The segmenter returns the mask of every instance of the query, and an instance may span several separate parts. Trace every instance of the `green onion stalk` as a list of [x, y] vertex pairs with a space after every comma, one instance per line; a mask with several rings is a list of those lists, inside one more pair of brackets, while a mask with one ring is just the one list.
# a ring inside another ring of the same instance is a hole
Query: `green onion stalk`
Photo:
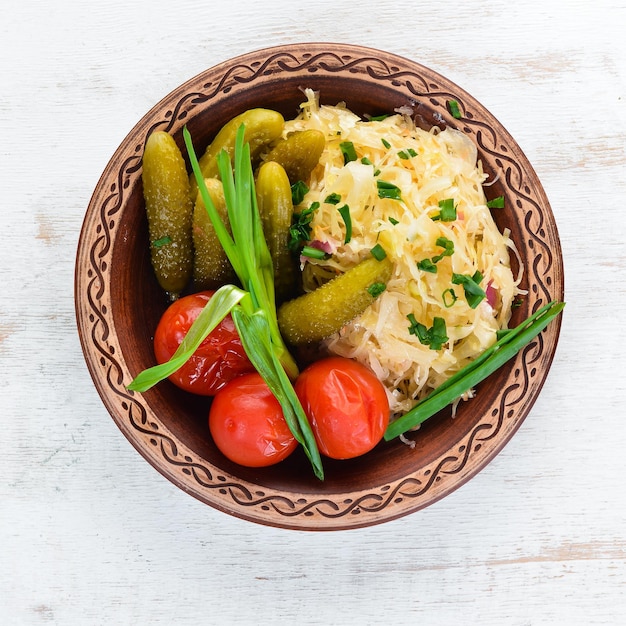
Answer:
[[417, 427], [427, 419], [455, 401], [502, 366], [538, 335], [549, 323], [561, 313], [566, 303], [562, 302], [550, 302], [539, 309], [531, 316], [513, 329], [507, 329], [496, 342], [473, 361], [462, 368], [415, 405], [412, 409], [389, 424], [384, 435], [384, 440], [389, 440]]
[[317, 477], [322, 480], [324, 476], [320, 455], [311, 427], [292, 385], [299, 373], [298, 366], [286, 346], [279, 330], [276, 311], [273, 263], [264, 235], [256, 197], [249, 144], [244, 142], [244, 125], [237, 132], [234, 156], [234, 168], [227, 152], [222, 150], [217, 159], [232, 235], [228, 231], [210, 197], [193, 146], [190, 133], [185, 126], [183, 133], [191, 164], [204, 204], [217, 236], [241, 284], [241, 288], [231, 285], [224, 285], [217, 290], [192, 325], [182, 343], [169, 361], [143, 371], [129, 384], [128, 389], [143, 392], [172, 374], [190, 358], [202, 342], [227, 314], [231, 314], [247, 355], [280, 404], [287, 423], [296, 440], [302, 445]]
[[256, 310], [266, 311], [274, 351], [292, 381], [298, 376], [298, 366], [286, 346], [278, 328], [275, 299], [273, 262], [264, 235], [256, 197], [249, 144], [244, 142], [244, 128], [242, 124], [237, 135], [234, 157], [234, 172], [227, 152], [223, 151], [217, 156], [218, 166], [223, 185], [226, 204], [232, 231], [232, 237], [221, 220], [208, 192], [192, 143], [190, 134], [185, 126], [183, 133], [191, 164], [203, 201], [220, 242], [244, 290], [248, 292], [251, 300], [243, 299], [241, 305], [249, 315]]

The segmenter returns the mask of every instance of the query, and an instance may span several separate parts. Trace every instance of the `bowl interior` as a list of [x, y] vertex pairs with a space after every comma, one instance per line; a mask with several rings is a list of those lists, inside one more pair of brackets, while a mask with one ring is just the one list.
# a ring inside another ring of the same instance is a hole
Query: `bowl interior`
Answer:
[[[490, 115], [466, 93], [430, 70], [384, 53], [339, 46], [338, 53], [328, 58], [328, 45], [298, 49], [261, 51], [209, 70], [181, 86], [146, 114], [119, 148], [94, 193], [84, 225], [77, 260], [77, 307], [82, 343], [95, 384], [114, 419], [139, 452], [163, 474], [197, 498], [232, 514], [273, 525], [303, 528], [340, 528], [377, 523], [423, 507], [459, 486], [492, 458], [522, 422], [544, 381], [559, 331], [534, 345], [531, 356], [521, 356], [484, 381], [473, 401], [461, 404], [454, 420], [448, 410], [426, 422], [411, 438], [417, 442], [413, 449], [398, 440], [381, 444], [368, 455], [351, 461], [324, 461], [326, 481], [316, 480], [301, 450], [274, 468], [254, 469], [234, 465], [216, 449], [209, 434], [207, 419], [210, 400], [186, 394], [166, 380], [142, 395], [125, 392], [125, 386], [140, 371], [154, 364], [152, 337], [159, 319], [168, 303], [151, 269], [141, 178], [140, 156], [148, 134], [158, 128], [170, 131], [183, 151], [182, 128], [187, 124], [199, 154], [225, 122], [250, 107], [276, 108], [288, 119], [297, 115], [305, 86], [320, 92], [321, 103], [335, 104], [343, 100], [355, 113], [376, 115], [411, 105], [422, 128], [451, 125], [472, 135], [487, 174], [500, 179], [487, 190], [488, 198], [505, 195], [508, 209], [494, 212], [499, 229], [510, 229], [526, 270], [522, 287], [530, 292], [511, 322], [516, 325], [539, 304], [562, 295], [562, 274], [557, 251], [549, 266], [528, 271], [537, 255], [537, 233], [530, 234], [526, 199], [538, 211], [546, 248], [558, 246], [558, 238], [542, 188], [517, 145]], [[254, 497], [237, 498], [222, 488], [227, 482], [250, 493], [274, 494], [291, 502], [286, 509], [297, 512], [297, 502], [308, 503], [299, 514], [277, 513], [278, 504], [251, 506]], [[307, 506], [312, 500], [328, 502], [338, 510], [357, 492], [387, 502], [372, 507], [370, 516], [364, 502], [341, 515], [319, 517], [321, 507]], [[514, 408], [503, 400], [503, 391], [518, 387], [520, 376], [526, 379], [526, 391], [515, 394]], [[445, 103], [453, 98], [462, 103], [465, 117], [458, 121], [449, 114]], [[415, 495], [409, 503], [395, 492], [409, 480]], [[544, 272], [545, 294], [532, 286], [535, 273]], [[453, 472], [440, 471], [449, 458], [455, 459]], [[384, 495], [394, 490], [396, 502]], [[513, 270], [517, 272], [517, 258], [512, 255]], [[98, 324], [106, 322], [106, 337]], [[512, 184], [508, 171], [519, 177]]]

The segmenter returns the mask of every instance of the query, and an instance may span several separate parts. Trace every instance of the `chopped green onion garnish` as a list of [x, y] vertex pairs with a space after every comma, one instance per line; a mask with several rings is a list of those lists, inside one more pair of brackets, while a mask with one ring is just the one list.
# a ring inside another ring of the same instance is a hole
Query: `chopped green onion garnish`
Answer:
[[373, 165], [372, 161], [368, 158], [367, 157], [363, 157], [361, 160], [361, 163], [367, 165]]
[[377, 260], [382, 261], [387, 255], [384, 249], [380, 244], [376, 244], [370, 251], [370, 252]]
[[369, 117], [369, 121], [382, 121], [389, 117], [389, 114], [383, 114], [381, 115]]
[[299, 213], [294, 213], [292, 225], [289, 230], [289, 235], [288, 248], [293, 252], [297, 252], [302, 245], [310, 239], [312, 229], [311, 224], [315, 212], [320, 206], [320, 202], [313, 202], [310, 207]]
[[536, 337], [564, 308], [564, 303], [551, 302], [538, 310], [535, 314], [507, 333], [479, 356], [452, 376], [445, 382], [423, 399], [418, 402], [415, 407], [389, 425], [383, 438], [388, 441], [414, 428], [452, 403], [489, 376], [517, 354], [522, 348]]
[[439, 237], [436, 241], [436, 245], [445, 248], [443, 252], [429, 259], [428, 258], [418, 262], [417, 267], [424, 271], [432, 273], [437, 273], [437, 269], [436, 264], [447, 256], [451, 256], [454, 252], [454, 242], [445, 237]]
[[367, 289], [368, 293], [374, 298], [376, 298], [385, 291], [386, 287], [385, 283], [377, 282], [370, 285]]
[[458, 102], [455, 100], [449, 100], [448, 103], [449, 108], [450, 112], [454, 118], [459, 119], [461, 119], [462, 115], [460, 111]]
[[452, 288], [450, 288], [445, 290], [442, 294], [442, 300], [445, 307], [449, 308], [454, 305], [458, 298], [457, 298], [456, 294]]
[[382, 138], [381, 141], [384, 147], [388, 149], [391, 148], [391, 144], [384, 138]]
[[159, 248], [171, 243], [172, 241], [171, 237], [168, 235], [165, 236], [152, 242], [152, 246], [155, 248]]
[[409, 149], [405, 151], [405, 150], [398, 152], [398, 155], [400, 159], [407, 160], [413, 157], [417, 156], [417, 154], [415, 150], [411, 148], [409, 148]]
[[411, 313], [406, 316], [410, 323], [409, 329], [409, 333], [417, 337], [421, 344], [426, 345], [433, 350], [439, 350], [449, 339], [446, 330], [445, 319], [438, 317], [434, 317], [432, 327], [428, 328], [423, 324], [417, 321], [413, 313]]
[[431, 335], [430, 340], [430, 348], [434, 350], [439, 350], [449, 339], [447, 335], [445, 320], [440, 317], [434, 317], [433, 321], [433, 325], [430, 331]]
[[437, 273], [437, 268], [435, 264], [431, 259], [427, 258], [417, 262], [417, 267], [421, 270], [430, 273]]
[[499, 196], [487, 202], [486, 206], [491, 209], [494, 208], [504, 208], [505, 204], [505, 201], [504, 196]]
[[324, 202], [328, 204], [337, 205], [341, 200], [341, 195], [337, 193], [331, 193], [325, 198]]
[[437, 263], [447, 256], [451, 256], [454, 252], [454, 242], [449, 239], [445, 237], [439, 237], [436, 241], [436, 245], [444, 248], [444, 251], [431, 259], [433, 263]]
[[446, 222], [455, 221], [457, 218], [457, 213], [453, 198], [449, 198], [438, 202], [440, 209], [439, 220]]
[[357, 160], [357, 156], [355, 148], [353, 143], [349, 141], [340, 143], [340, 149], [343, 155], [344, 159], [344, 164]]
[[292, 202], [295, 207], [300, 204], [309, 190], [309, 189], [305, 182], [300, 180], [291, 185]]
[[462, 285], [464, 290], [467, 301], [470, 308], [475, 309], [482, 300], [486, 297], [486, 293], [479, 285], [483, 277], [478, 271], [472, 276], [453, 273], [452, 276], [452, 283], [458, 285]]
[[350, 242], [352, 235], [352, 224], [349, 205], [345, 204], [342, 207], [338, 208], [338, 212], [339, 212], [343, 220], [345, 225], [346, 231], [344, 239], [344, 245]]
[[409, 330], [409, 334], [418, 336], [419, 330], [421, 328], [423, 328], [425, 333], [426, 328], [424, 325], [419, 323], [416, 319], [414, 313], [407, 314], [407, 318], [410, 323]]
[[395, 185], [391, 183], [381, 180], [377, 180], [377, 185], [378, 195], [381, 199], [385, 198], [397, 200], [401, 200], [401, 190]]
[[329, 257], [327, 253], [320, 249], [312, 246], [304, 246], [300, 252], [301, 255], [309, 258], [318, 259], [325, 259]]
[[390, 216], [388, 219], [388, 220], [391, 224], [395, 226], [396, 225], [400, 222], [399, 221], [393, 217]]

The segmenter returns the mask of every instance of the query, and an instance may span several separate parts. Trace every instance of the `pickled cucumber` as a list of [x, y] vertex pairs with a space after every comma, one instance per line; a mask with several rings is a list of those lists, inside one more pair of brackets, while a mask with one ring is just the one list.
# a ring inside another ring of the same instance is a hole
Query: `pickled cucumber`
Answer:
[[388, 256], [380, 260], [370, 257], [317, 289], [311, 292], [283, 304], [278, 311], [278, 321], [280, 330], [285, 340], [292, 345], [299, 345], [319, 341], [336, 332], [363, 312], [375, 299], [380, 290], [371, 288], [387, 282], [392, 275], [393, 265]]
[[[193, 276], [195, 290], [213, 290], [224, 284], [231, 283], [235, 280], [235, 273], [219, 240], [206, 209], [200, 193], [198, 193], [194, 209], [192, 230], [194, 249], [194, 263]], [[221, 181], [214, 179], [205, 179], [205, 183], [213, 204], [226, 227], [230, 231], [227, 210]]]
[[147, 140], [143, 157], [142, 181], [149, 231], [151, 259], [158, 282], [169, 295], [171, 299], [176, 299], [180, 293], [187, 285], [192, 275], [193, 266], [192, 221], [193, 206], [190, 196], [189, 181], [184, 160], [180, 151], [174, 140], [166, 131], [154, 131]]
[[295, 131], [285, 138], [278, 141], [268, 154], [263, 157], [264, 161], [275, 161], [284, 167], [291, 185], [300, 181], [307, 181], [312, 171], [319, 161], [326, 143], [324, 134], [320, 131], [315, 129], [300, 131]]
[[289, 236], [289, 230], [292, 222], [293, 210], [290, 181], [283, 167], [275, 162], [265, 162], [259, 169], [256, 184], [256, 195], [264, 233], [273, 262], [274, 270], [275, 293], [277, 302], [281, 302], [293, 295], [297, 277], [297, 268], [296, 261], [288, 248]]
[[[219, 177], [217, 162], [217, 155], [224, 149], [232, 158], [234, 153], [235, 141], [238, 128], [244, 123], [245, 128], [244, 141], [250, 144], [251, 157], [254, 163], [260, 153], [281, 136], [284, 125], [284, 118], [280, 113], [267, 109], [258, 108], [248, 110], [235, 117], [225, 124], [200, 158], [199, 163], [204, 178], [215, 178]], [[189, 178], [192, 198], [195, 202], [197, 191], [197, 183], [192, 172]]]

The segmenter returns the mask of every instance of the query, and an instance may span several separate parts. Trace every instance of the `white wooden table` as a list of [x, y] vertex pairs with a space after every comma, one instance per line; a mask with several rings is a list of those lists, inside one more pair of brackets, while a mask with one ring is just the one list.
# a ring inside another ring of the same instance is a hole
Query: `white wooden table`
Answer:
[[[118, 0], [40, 2], [6, 3], [0, 23], [0, 175], [2, 194], [0, 214], [0, 624], [177, 624], [401, 624], [560, 625], [621, 624], [626, 616], [626, 376], [626, 4], [623, 0], [414, 2], [408, 0], [287, 2]], [[270, 45], [319, 40], [350, 42], [389, 50], [427, 65], [465, 88], [490, 110], [514, 136], [535, 167], [553, 207], [563, 244], [567, 304], [558, 352], [543, 392], [523, 426], [494, 462], [458, 491], [426, 510], [378, 527], [348, 532], [304, 533], [268, 528], [229, 517], [184, 494], [146, 464], [123, 437], [104, 408], [87, 372], [76, 332], [73, 303], [74, 256], [83, 215], [98, 177], [119, 143], [142, 114], [181, 82], [232, 56]]]

